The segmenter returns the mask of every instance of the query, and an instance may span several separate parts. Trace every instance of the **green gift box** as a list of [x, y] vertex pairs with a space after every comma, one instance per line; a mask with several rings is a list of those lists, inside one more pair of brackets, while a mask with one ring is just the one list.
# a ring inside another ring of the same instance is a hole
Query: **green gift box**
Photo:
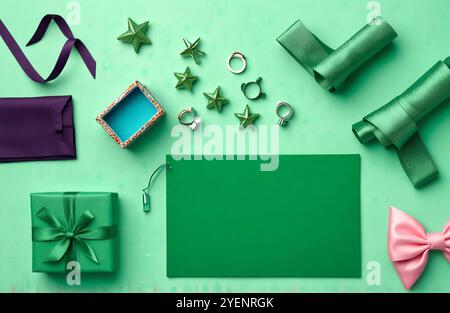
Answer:
[[118, 194], [107, 192], [50, 192], [46, 193], [31, 193], [32, 248], [32, 272], [61, 273], [66, 272], [66, 264], [71, 261], [78, 261], [81, 272], [114, 272], [118, 266]]

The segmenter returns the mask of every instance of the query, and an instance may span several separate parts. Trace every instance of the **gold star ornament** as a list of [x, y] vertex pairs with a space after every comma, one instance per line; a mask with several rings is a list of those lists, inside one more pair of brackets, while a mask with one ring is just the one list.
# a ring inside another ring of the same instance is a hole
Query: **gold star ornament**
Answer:
[[199, 38], [192, 43], [190, 42], [185, 38], [183, 40], [186, 46], [186, 49], [181, 52], [180, 55], [184, 57], [192, 57], [194, 60], [196, 64], [200, 64], [201, 62], [199, 58], [206, 55], [206, 53], [202, 51], [198, 48], [200, 42], [200, 38]]
[[176, 87], [178, 89], [187, 89], [191, 91], [192, 92], [193, 85], [198, 79], [198, 77], [192, 74], [189, 68], [190, 67], [187, 67], [184, 73], [174, 73], [178, 81]]
[[238, 113], [235, 113], [235, 115], [240, 121], [240, 127], [245, 128], [250, 125], [251, 125], [259, 118], [259, 114], [252, 114], [250, 110], [248, 105], [247, 104], [244, 111], [242, 114]]
[[141, 44], [151, 44], [150, 40], [146, 34], [148, 28], [149, 22], [147, 21], [141, 24], [135, 23], [130, 17], [128, 20], [128, 30], [117, 38], [120, 41], [132, 44], [136, 53], [138, 53], [140, 48]]
[[208, 100], [207, 108], [210, 109], [216, 109], [217, 111], [221, 112], [223, 104], [229, 103], [228, 99], [222, 96], [220, 86], [216, 88], [216, 90], [212, 93], [206, 93], [205, 91], [204, 95]]

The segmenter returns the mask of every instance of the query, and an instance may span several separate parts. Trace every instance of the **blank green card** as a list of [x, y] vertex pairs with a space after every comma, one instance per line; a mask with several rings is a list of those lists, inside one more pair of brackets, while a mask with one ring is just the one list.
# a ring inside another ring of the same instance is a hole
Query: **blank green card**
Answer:
[[284, 155], [279, 157], [278, 169], [274, 171], [261, 171], [261, 160], [184, 160], [176, 161], [170, 156], [166, 157], [172, 168], [167, 171], [167, 277], [361, 277], [360, 182], [360, 155]]

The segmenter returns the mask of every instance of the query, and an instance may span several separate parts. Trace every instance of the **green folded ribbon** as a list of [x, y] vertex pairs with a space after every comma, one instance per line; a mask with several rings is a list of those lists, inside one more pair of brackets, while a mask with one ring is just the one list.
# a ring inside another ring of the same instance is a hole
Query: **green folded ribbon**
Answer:
[[100, 265], [100, 262], [93, 248], [88, 242], [90, 240], [108, 240], [117, 236], [117, 225], [89, 228], [88, 227], [93, 221], [95, 217], [93, 213], [87, 208], [79, 217], [77, 222], [75, 218], [75, 199], [78, 193], [70, 192], [63, 193], [63, 201], [65, 221], [61, 222], [52, 212], [45, 207], [40, 208], [34, 215], [49, 227], [32, 227], [32, 240], [36, 242], [55, 242], [54, 246], [50, 251], [43, 261], [49, 263], [61, 261], [65, 255], [67, 261], [74, 261], [78, 260], [77, 249], [93, 262]]
[[379, 141], [385, 148], [394, 147], [404, 170], [415, 187], [419, 188], [437, 177], [438, 171], [419, 134], [417, 123], [430, 112], [450, 98], [450, 56], [444, 61], [439, 61], [410, 87], [403, 93], [384, 106], [363, 118], [363, 120], [353, 125], [353, 132], [363, 145], [375, 139]]
[[398, 35], [386, 21], [380, 17], [365, 26], [335, 51], [320, 41], [299, 19], [276, 39], [315, 79], [321, 86], [331, 92], [340, 88], [348, 77], [352, 73], [395, 39]]

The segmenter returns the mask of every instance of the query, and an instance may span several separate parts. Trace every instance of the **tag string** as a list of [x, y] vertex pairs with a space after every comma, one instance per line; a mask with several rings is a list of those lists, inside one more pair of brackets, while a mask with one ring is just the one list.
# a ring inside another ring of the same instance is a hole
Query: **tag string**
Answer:
[[148, 184], [146, 188], [142, 189], [143, 193], [143, 209], [146, 213], [150, 212], [150, 196], [149, 191], [153, 181], [155, 177], [156, 178], [160, 171], [166, 167], [171, 168], [169, 163], [165, 163], [156, 168], [155, 170], [151, 175], [149, 179]]

